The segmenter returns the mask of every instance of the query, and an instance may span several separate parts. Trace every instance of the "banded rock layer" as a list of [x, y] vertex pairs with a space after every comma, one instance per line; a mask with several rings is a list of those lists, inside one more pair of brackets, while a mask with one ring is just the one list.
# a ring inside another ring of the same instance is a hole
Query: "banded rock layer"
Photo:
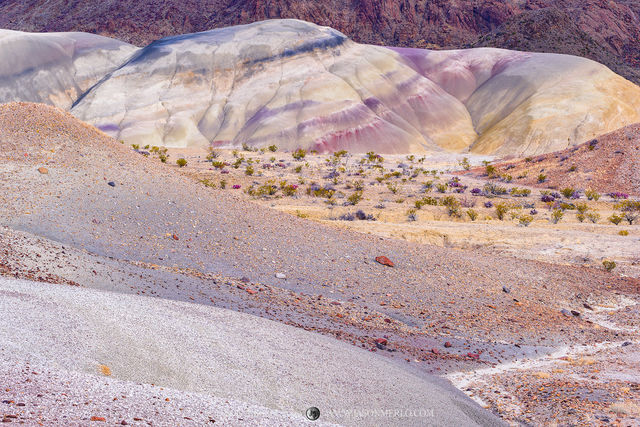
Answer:
[[87, 33], [56, 33], [34, 34], [0, 29], [0, 103], [16, 101], [35, 102], [51, 104], [68, 110], [76, 99], [108, 73], [119, 67], [138, 48], [120, 41]]
[[[640, 120], [640, 88], [593, 61], [566, 55], [529, 53], [487, 48], [447, 51], [377, 47], [355, 43], [336, 30], [296, 20], [275, 20], [162, 39], [138, 50], [128, 45], [118, 50], [131, 52], [114, 71], [103, 67], [94, 71], [96, 76], [103, 72], [105, 77], [77, 98], [70, 112], [116, 138], [141, 145], [238, 147], [244, 144], [255, 147], [274, 145], [286, 150], [300, 148], [330, 151], [345, 149], [351, 152], [410, 153], [449, 151], [511, 156], [537, 154], [559, 150]], [[43, 101], [68, 109], [68, 104], [51, 97]], [[42, 102], [27, 91], [18, 99]], [[48, 73], [49, 64], [40, 65]]]

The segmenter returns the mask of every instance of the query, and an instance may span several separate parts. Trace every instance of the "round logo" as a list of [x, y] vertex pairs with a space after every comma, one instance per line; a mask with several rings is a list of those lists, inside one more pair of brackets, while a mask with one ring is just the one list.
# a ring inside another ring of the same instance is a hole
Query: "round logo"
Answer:
[[309, 420], [314, 421], [319, 419], [320, 415], [320, 410], [316, 407], [311, 407], [306, 410], [306, 416]]

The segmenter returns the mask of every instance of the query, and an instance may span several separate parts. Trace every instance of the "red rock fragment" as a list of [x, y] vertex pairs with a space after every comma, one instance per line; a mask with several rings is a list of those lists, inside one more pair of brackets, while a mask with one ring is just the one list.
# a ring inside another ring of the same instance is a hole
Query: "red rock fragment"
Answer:
[[92, 416], [90, 420], [93, 421], [102, 422], [106, 422], [106, 419], [104, 417], [96, 416]]
[[453, 346], [452, 345], [451, 343], [447, 341], [448, 342], [445, 342], [444, 346], [445, 348], [449, 348]]
[[377, 338], [375, 341], [376, 344], [385, 345], [387, 345], [388, 341], [387, 339], [383, 338]]
[[178, 239], [179, 241], [179, 237], [175, 234], [174, 235], [173, 233], [172, 238], [177, 241]]
[[379, 256], [375, 258], [375, 261], [383, 265], [391, 267], [395, 267], [395, 265], [390, 259], [385, 256]]

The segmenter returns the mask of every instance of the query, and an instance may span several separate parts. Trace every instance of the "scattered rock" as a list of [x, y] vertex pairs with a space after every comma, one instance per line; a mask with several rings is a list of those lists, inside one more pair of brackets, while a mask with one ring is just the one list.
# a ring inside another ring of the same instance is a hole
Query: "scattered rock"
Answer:
[[584, 302], [583, 307], [589, 310], [593, 310], [593, 309], [589, 304], [585, 303]]
[[250, 281], [251, 280], [247, 277], [245, 276], [241, 278], [240, 281], [244, 283], [249, 283]]
[[173, 234], [172, 237], [172, 239], [177, 241], [178, 239], [179, 241], [179, 237], [175, 234]]
[[375, 258], [375, 261], [383, 265], [390, 267], [395, 267], [394, 263], [388, 258], [385, 256], [379, 256]]
[[128, 425], [128, 422], [126, 420], [122, 420], [120, 423], [120, 425]]
[[631, 345], [632, 343], [628, 341], [625, 342], [621, 345], [624, 347]]
[[582, 314], [580, 312], [573, 310], [571, 310], [571, 314], [574, 316], [578, 317]]
[[447, 348], [453, 347], [452, 346], [452, 344], [451, 343], [447, 341], [447, 342], [444, 343], [444, 347]]
[[276, 278], [281, 279], [286, 279], [286, 275], [282, 273], [276, 273], [275, 276]]
[[379, 345], [386, 346], [388, 344], [388, 340], [384, 338], [377, 338], [375, 341], [376, 344], [381, 344]]
[[96, 416], [92, 416], [90, 420], [92, 421], [105, 422], [106, 422], [106, 419], [103, 417]]
[[41, 174], [48, 174], [48, 169], [44, 167], [40, 167], [39, 169], [38, 167], [38, 172]]
[[510, 289], [508, 287], [504, 286], [503, 285], [502, 291], [503, 289], [503, 292], [508, 294], [510, 293]]
[[116, 185], [114, 181], [109, 181], [108, 184], [109, 186], [114, 187], [116, 186], [114, 185]]
[[572, 316], [570, 311], [566, 309], [562, 309], [561, 312], [564, 315], [568, 317], [571, 317]]

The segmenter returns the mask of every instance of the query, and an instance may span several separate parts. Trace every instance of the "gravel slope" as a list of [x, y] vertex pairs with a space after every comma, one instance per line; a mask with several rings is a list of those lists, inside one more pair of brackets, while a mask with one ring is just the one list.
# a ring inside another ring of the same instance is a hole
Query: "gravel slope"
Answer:
[[[143, 397], [156, 393], [162, 395], [157, 405], [171, 417], [176, 417], [175, 406], [167, 408], [165, 394], [189, 401], [189, 393], [215, 397], [208, 405], [199, 398], [192, 403], [219, 413], [226, 411], [223, 399], [234, 399], [232, 406], [238, 415], [246, 414], [254, 421], [264, 416], [267, 423], [302, 424], [304, 411], [311, 406], [322, 408], [325, 420], [350, 425], [394, 425], [399, 419], [374, 416], [348, 416], [347, 410], [424, 411], [424, 416], [403, 419], [403, 425], [423, 425], [425, 421], [445, 425], [494, 424], [496, 420], [461, 393], [437, 380], [415, 375], [370, 353], [326, 337], [249, 315], [200, 305], [58, 285], [0, 278], [0, 337], [4, 363], [0, 367], [0, 371], [11, 370], [11, 364], [25, 360], [47, 365], [46, 375], [53, 383], [45, 382], [44, 386], [60, 389], [60, 377], [81, 383], [90, 389], [83, 399], [92, 399], [96, 402], [77, 409], [68, 406], [64, 412], [69, 422], [83, 421], [94, 405], [103, 410], [99, 403], [106, 396], [133, 393], [136, 407], [109, 411], [110, 418], [140, 411], [157, 419]], [[97, 376], [108, 367], [110, 376], [119, 381], [105, 381]], [[157, 391], [157, 385], [173, 389], [166, 393]], [[156, 389], [151, 389], [137, 383], [156, 384]], [[23, 377], [32, 377], [25, 368]], [[77, 387], [64, 387], [72, 391], [78, 391]]]
[[[146, 294], [179, 301], [228, 307], [331, 335], [401, 361], [404, 367], [415, 365], [432, 373], [444, 369], [473, 369], [518, 357], [551, 351], [557, 346], [625, 339], [625, 333], [602, 328], [579, 316], [564, 316], [561, 309], [584, 311], [583, 304], [597, 305], [616, 300], [618, 293], [637, 298], [640, 281], [592, 269], [548, 264], [486, 254], [480, 251], [463, 251], [385, 239], [326, 227], [246, 202], [226, 191], [212, 190], [185, 178], [171, 167], [143, 157], [59, 110], [30, 104], [15, 104], [0, 106], [0, 227], [0, 273], [125, 292]], [[381, 266], [373, 258], [386, 254], [397, 267]], [[381, 336], [389, 340], [388, 347], [374, 342]], [[286, 279], [275, 278], [277, 272], [286, 275]], [[444, 341], [453, 344], [443, 349]]]

